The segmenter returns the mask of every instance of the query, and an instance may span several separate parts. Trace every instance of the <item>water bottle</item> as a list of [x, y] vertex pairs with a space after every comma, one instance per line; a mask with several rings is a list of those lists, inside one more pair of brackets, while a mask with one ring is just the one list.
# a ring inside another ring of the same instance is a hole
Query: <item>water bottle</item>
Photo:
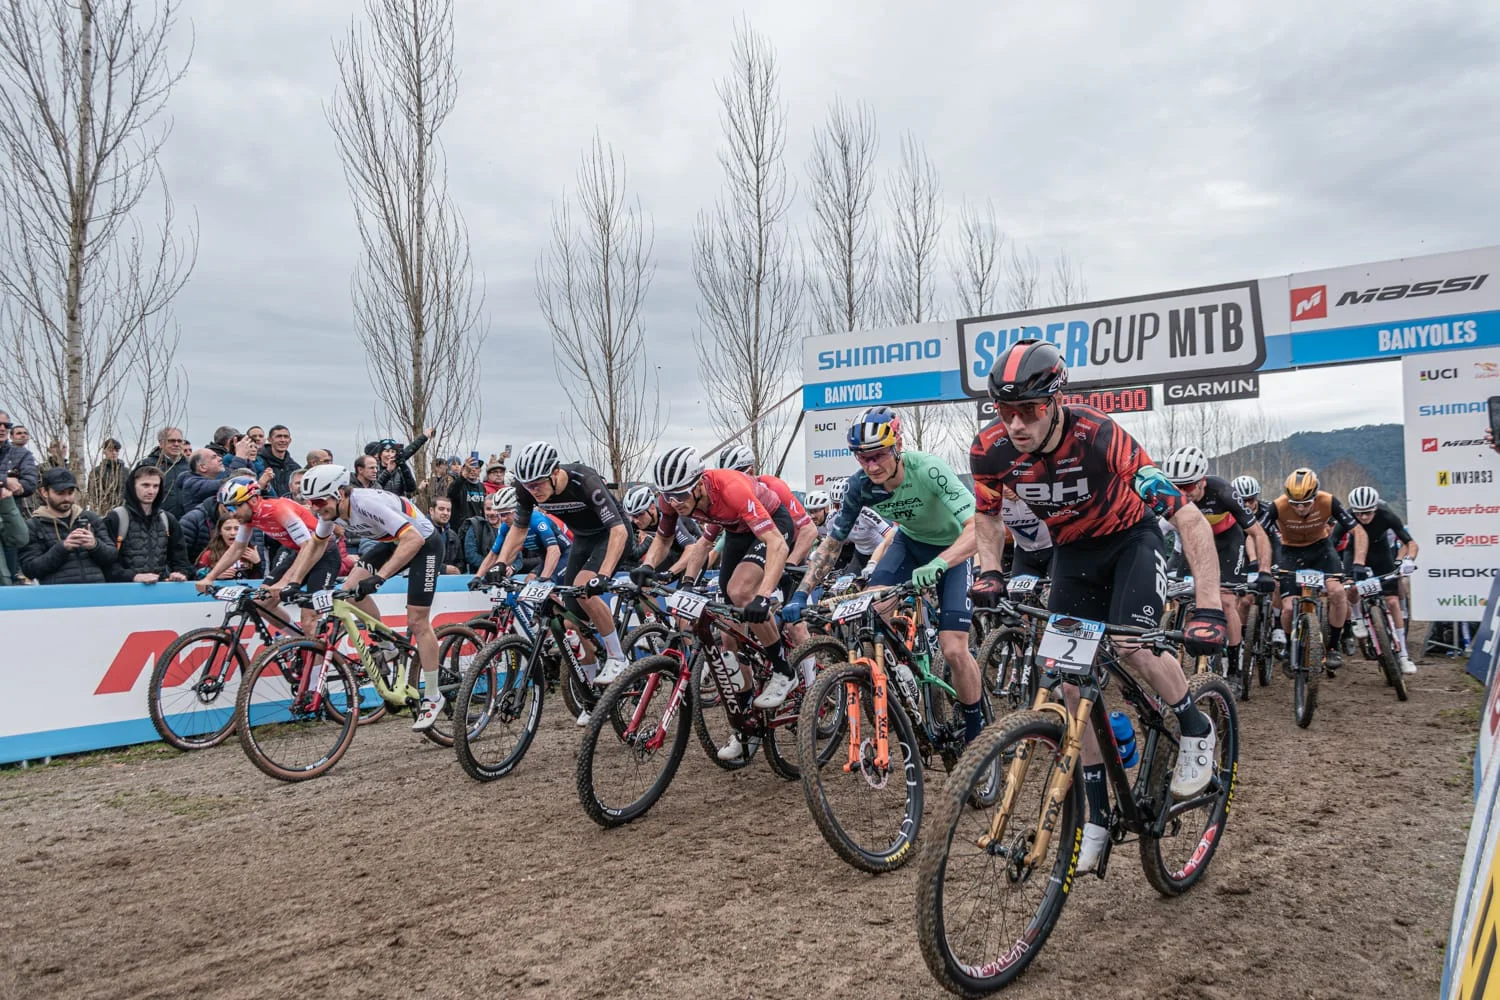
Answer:
[[897, 663], [893, 671], [896, 682], [904, 694], [909, 711], [914, 717], [913, 722], [921, 723], [922, 718], [922, 711], [919, 696], [919, 690], [913, 672], [905, 663]]
[[1111, 728], [1119, 757], [1125, 768], [1134, 767], [1139, 760], [1133, 724], [1128, 715], [1119, 711], [1111, 711], [1110, 716]]
[[737, 693], [743, 692], [749, 687], [742, 668], [734, 653], [724, 649], [721, 653], [720, 681], [729, 689]]

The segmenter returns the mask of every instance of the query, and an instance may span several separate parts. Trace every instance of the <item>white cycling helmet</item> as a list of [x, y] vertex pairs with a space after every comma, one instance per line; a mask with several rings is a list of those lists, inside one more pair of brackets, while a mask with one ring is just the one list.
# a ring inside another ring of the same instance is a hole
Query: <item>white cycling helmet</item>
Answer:
[[634, 517], [646, 512], [656, 503], [656, 493], [652, 487], [642, 484], [630, 488], [624, 495], [622, 502], [623, 509], [627, 516]]
[[514, 487], [505, 487], [489, 495], [486, 502], [490, 509], [505, 513], [515, 510], [517, 506], [517, 495]]
[[1351, 510], [1362, 512], [1374, 510], [1378, 507], [1380, 500], [1379, 494], [1373, 487], [1363, 486], [1352, 489], [1348, 496], [1348, 504]]
[[693, 448], [684, 446], [669, 449], [660, 454], [653, 464], [653, 475], [655, 484], [662, 492], [680, 492], [695, 486], [704, 474], [705, 468], [699, 453]]
[[721, 468], [748, 472], [755, 466], [755, 456], [753, 450], [747, 445], [743, 443], [734, 443], [725, 447], [721, 452], [719, 458], [719, 464]]
[[807, 494], [803, 502], [804, 510], [811, 511], [825, 509], [831, 506], [831, 499], [829, 493], [822, 491], [812, 491]]
[[1185, 446], [1169, 454], [1162, 464], [1161, 470], [1168, 480], [1177, 485], [1193, 484], [1204, 478], [1208, 471], [1208, 459], [1199, 448], [1192, 446]]
[[313, 467], [305, 471], [302, 481], [302, 495], [304, 500], [311, 500], [338, 496], [340, 489], [350, 485], [350, 474], [344, 466], [326, 464]]
[[828, 491], [830, 499], [831, 506], [837, 506], [841, 507], [847, 494], [848, 484], [848, 479], [840, 479], [831, 484]]
[[1233, 480], [1231, 485], [1233, 494], [1237, 500], [1245, 500], [1259, 497], [1261, 488], [1257, 480], [1248, 475], [1241, 475]]
[[550, 476], [559, 466], [559, 456], [556, 448], [544, 441], [534, 441], [524, 446], [514, 464], [514, 476], [520, 483], [535, 482]]

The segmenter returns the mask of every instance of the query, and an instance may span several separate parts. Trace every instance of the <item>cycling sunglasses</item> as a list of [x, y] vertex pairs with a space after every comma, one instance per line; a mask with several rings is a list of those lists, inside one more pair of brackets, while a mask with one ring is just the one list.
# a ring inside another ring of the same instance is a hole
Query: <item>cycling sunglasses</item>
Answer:
[[669, 502], [676, 503], [682, 503], [687, 501], [692, 498], [696, 485], [682, 490], [672, 491], [662, 491], [661, 495]]
[[1048, 400], [1036, 400], [1017, 403], [995, 403], [996, 412], [1002, 420], [1008, 422], [1018, 417], [1027, 422], [1038, 420], [1045, 411]]
[[855, 458], [862, 465], [872, 465], [877, 464], [893, 454], [893, 450], [889, 446], [873, 450], [853, 452]]

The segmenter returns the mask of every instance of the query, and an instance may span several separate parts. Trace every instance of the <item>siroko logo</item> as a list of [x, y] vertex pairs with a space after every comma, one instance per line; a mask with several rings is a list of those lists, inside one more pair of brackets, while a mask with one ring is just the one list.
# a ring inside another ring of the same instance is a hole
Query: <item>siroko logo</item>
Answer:
[[1497, 572], [1495, 568], [1489, 567], [1474, 568], [1469, 566], [1461, 568], [1428, 568], [1427, 573], [1428, 578], [1443, 579], [1468, 579], [1493, 578]]
[[1459, 486], [1485, 485], [1494, 483], [1494, 475], [1492, 470], [1486, 469], [1478, 470], [1437, 470], [1437, 483], [1438, 487]]
[[1291, 317], [1293, 322], [1327, 318], [1327, 293], [1325, 285], [1302, 288], [1295, 288], [1290, 291]]
[[1419, 373], [1419, 381], [1425, 382], [1432, 381], [1449, 380], [1458, 378], [1459, 373], [1457, 368], [1443, 368], [1439, 369], [1424, 370]]
[[1482, 535], [1450, 533], [1451, 534], [1436, 534], [1433, 539], [1438, 546], [1465, 547], [1492, 547], [1500, 544], [1500, 535], [1494, 534]]
[[1489, 275], [1483, 274], [1372, 288], [1361, 291], [1348, 291], [1341, 294], [1335, 307], [1423, 297], [1432, 295], [1476, 290], [1482, 286]]
[[1421, 444], [1421, 448], [1422, 452], [1437, 452], [1439, 449], [1439, 442], [1437, 438], [1423, 438]]

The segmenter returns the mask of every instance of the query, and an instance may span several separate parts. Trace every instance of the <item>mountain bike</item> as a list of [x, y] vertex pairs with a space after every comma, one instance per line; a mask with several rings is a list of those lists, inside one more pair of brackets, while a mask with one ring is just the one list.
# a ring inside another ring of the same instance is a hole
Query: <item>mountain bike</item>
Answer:
[[[1112, 803], [1108, 821], [1110, 833], [1094, 873], [1104, 879], [1112, 848], [1135, 836], [1147, 882], [1163, 896], [1179, 896], [1201, 881], [1222, 841], [1237, 778], [1238, 729], [1234, 694], [1221, 676], [1207, 672], [1188, 678], [1188, 693], [1213, 722], [1219, 739], [1210, 783], [1201, 793], [1184, 801], [1174, 801], [1169, 790], [1178, 742], [1176, 717], [1160, 698], [1140, 685], [1119, 661], [1125, 644], [1138, 644], [1166, 653], [1184, 640], [1179, 632], [1110, 625], [1020, 605], [1020, 612], [1047, 620], [1038, 655], [1047, 671], [1045, 686], [1031, 710], [1012, 713], [993, 724], [970, 746], [936, 798], [929, 821], [932, 829], [920, 845], [917, 879], [917, 936], [927, 968], [946, 989], [964, 996], [983, 996], [1007, 986], [1029, 966], [1056, 925], [1073, 884], [1086, 815], [1081, 768], [1082, 736], [1087, 725], [1103, 749]], [[1133, 780], [1120, 757], [1102, 694], [1110, 680], [1137, 715], [1142, 755]], [[990, 803], [976, 806], [976, 790], [998, 769], [1002, 785]], [[1078, 695], [1070, 711], [1062, 697], [1065, 686]]]
[[[1180, 634], [1196, 608], [1196, 585], [1193, 577], [1189, 576], [1179, 580], [1169, 577], [1168, 581], [1166, 611], [1162, 619], [1163, 627]], [[1215, 674], [1225, 679], [1227, 683], [1233, 683], [1232, 669], [1224, 652], [1220, 651], [1210, 655], [1189, 656], [1179, 640], [1179, 645], [1173, 652], [1186, 673], [1190, 675], [1209, 673]]]
[[1316, 707], [1321, 678], [1324, 672], [1326, 608], [1324, 596], [1328, 583], [1323, 571], [1312, 569], [1295, 570], [1294, 582], [1299, 592], [1294, 599], [1292, 631], [1289, 637], [1288, 663], [1283, 668], [1293, 680], [1294, 688], [1293, 708], [1296, 724], [1302, 728], [1310, 727]]
[[[460, 766], [472, 779], [487, 783], [509, 774], [522, 761], [537, 732], [546, 694], [562, 683], [566, 705], [571, 715], [595, 711], [599, 697], [582, 662], [582, 643], [589, 643], [596, 668], [605, 661], [604, 643], [586, 616], [573, 612], [563, 601], [590, 596], [585, 587], [565, 587], [541, 579], [527, 583], [508, 581], [490, 590], [492, 603], [514, 606], [515, 629], [483, 646], [463, 676], [454, 700], [455, 717], [464, 721], [455, 731], [454, 749]], [[553, 675], [547, 663], [555, 650], [563, 661], [562, 678]], [[625, 648], [635, 648], [633, 633], [621, 639]], [[616, 581], [609, 586], [618, 592], [630, 584]]]
[[[1248, 592], [1254, 599], [1247, 611], [1242, 632], [1242, 659], [1245, 674], [1243, 683], [1248, 684], [1248, 677], [1253, 672], [1260, 687], [1268, 686], [1271, 682], [1274, 669], [1275, 651], [1272, 643], [1272, 634], [1279, 620], [1272, 592], [1264, 592], [1249, 584]], [[1244, 690], [1242, 700], [1249, 700], [1248, 690]]]
[[[718, 762], [728, 770], [746, 766], [763, 745], [771, 770], [784, 780], [798, 780], [797, 762], [791, 755], [804, 688], [802, 679], [784, 703], [773, 711], [756, 708], [752, 701], [771, 674], [770, 656], [744, 623], [740, 609], [682, 589], [671, 592], [666, 603], [677, 624], [661, 653], [638, 658], [601, 696], [580, 745], [576, 778], [579, 800], [586, 814], [603, 828], [614, 828], [644, 816], [665, 793], [685, 753], [690, 727], [706, 712], [699, 710], [705, 677], [715, 687], [718, 700], [714, 716], [722, 714], [745, 748], [733, 762]], [[720, 656], [721, 635], [737, 647], [733, 661]], [[648, 586], [650, 594], [667, 593]]]
[[[998, 711], [1004, 705], [1013, 710], [1027, 707], [1034, 701], [1038, 686], [1038, 674], [1031, 654], [1040, 638], [1040, 628], [1034, 619], [1025, 618], [1008, 609], [975, 607], [974, 611], [975, 633], [980, 641], [976, 659], [980, 667], [986, 692]], [[1049, 581], [1030, 575], [1013, 576], [1008, 582], [1007, 593], [1012, 602], [1034, 601], [1043, 605]]]
[[[262, 649], [246, 669], [237, 694], [234, 717], [241, 746], [253, 764], [265, 774], [283, 781], [303, 781], [325, 774], [346, 753], [357, 726], [381, 717], [389, 710], [410, 709], [414, 717], [419, 712], [422, 692], [408, 680], [412, 664], [419, 660], [416, 645], [405, 636], [355, 606], [353, 592], [336, 590], [285, 595], [287, 603], [311, 608], [321, 616], [313, 634], [282, 639]], [[422, 734], [437, 745], [451, 745], [451, 712]], [[450, 702], [459, 682], [450, 660], [439, 664], [440, 689]], [[449, 634], [466, 635], [471, 643], [473, 632], [456, 623], [437, 629], [440, 650]]]
[[[927, 627], [928, 604], [910, 583], [871, 590], [836, 602], [830, 617], [835, 622], [856, 625], [855, 641], [849, 646], [830, 636], [813, 637], [792, 656], [815, 655], [823, 666], [803, 701], [798, 727], [798, 759], [808, 808], [825, 840], [840, 858], [860, 870], [884, 874], [909, 862], [923, 815], [924, 771], [936, 756], [950, 772], [964, 751], [964, 726], [956, 692], [949, 682], [934, 632]], [[885, 617], [879, 609], [893, 600], [910, 601], [911, 609]], [[983, 701], [988, 722], [988, 698]]]
[[224, 619], [219, 627], [198, 628], [178, 635], [157, 658], [148, 683], [148, 715], [163, 741], [183, 751], [210, 748], [223, 743], [233, 732], [237, 675], [241, 678], [251, 659], [245, 640], [257, 640], [263, 646], [273, 642], [277, 634], [301, 636], [301, 627], [274, 608], [265, 609], [256, 602], [257, 588], [243, 585], [219, 586], [211, 597], [226, 604]]
[[1401, 573], [1397, 570], [1390, 573], [1357, 581], [1353, 585], [1369, 631], [1368, 637], [1360, 641], [1366, 659], [1373, 659], [1378, 662], [1387, 685], [1393, 687], [1399, 701], [1406, 701], [1409, 697], [1399, 660], [1399, 655], [1395, 641], [1396, 627], [1383, 594], [1383, 586], [1386, 581], [1401, 579]]

